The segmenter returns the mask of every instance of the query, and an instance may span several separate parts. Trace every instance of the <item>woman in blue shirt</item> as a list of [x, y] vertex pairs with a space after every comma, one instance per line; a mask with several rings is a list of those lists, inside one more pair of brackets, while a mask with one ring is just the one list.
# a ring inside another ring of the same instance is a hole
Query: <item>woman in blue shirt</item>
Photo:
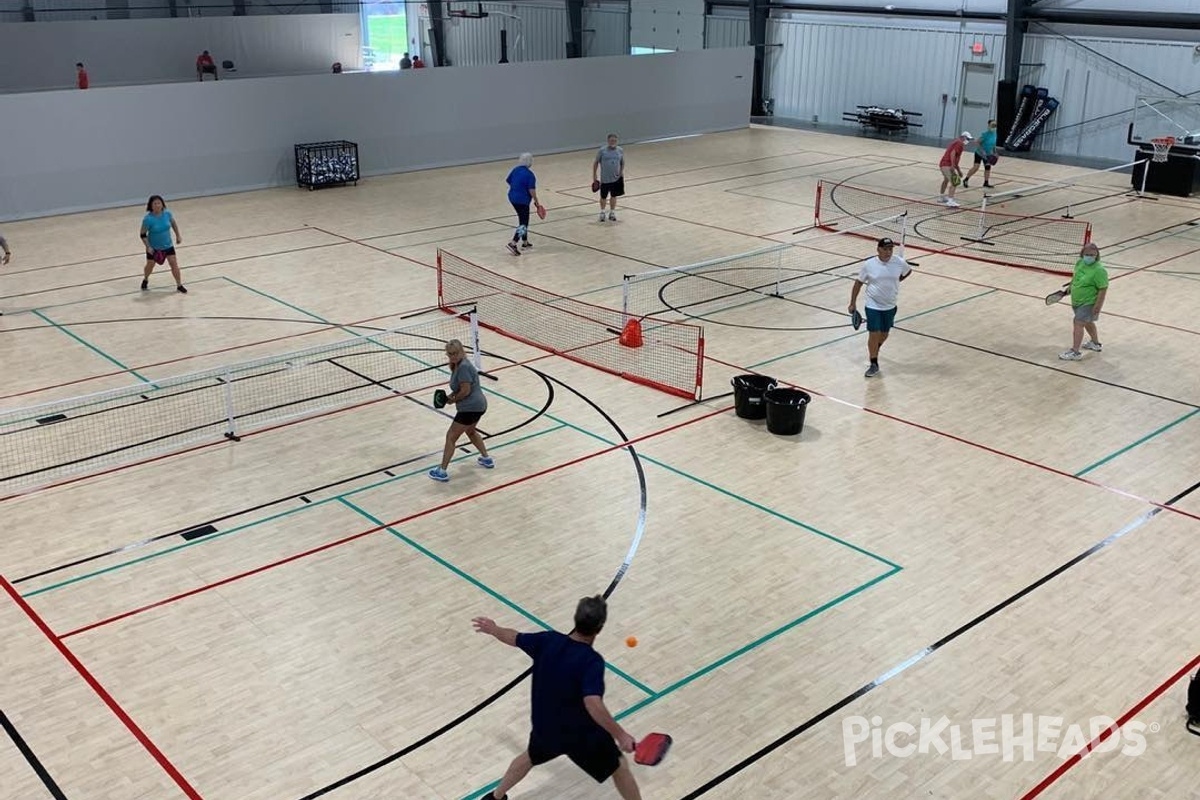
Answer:
[[519, 256], [521, 252], [519, 248], [529, 248], [533, 245], [528, 240], [528, 230], [531, 202], [538, 210], [539, 215], [543, 213], [543, 208], [538, 200], [536, 190], [536, 179], [531, 169], [533, 158], [530, 153], [522, 153], [517, 164], [510, 172], [506, 180], [509, 187], [508, 198], [518, 215], [518, 224], [507, 248], [512, 255]]
[[990, 176], [993, 164], [997, 158], [996, 154], [997, 136], [997, 123], [995, 119], [990, 119], [987, 130], [981, 133], [976, 141], [973, 166], [964, 177], [962, 184], [963, 188], [969, 188], [968, 181], [979, 170], [981, 163], [984, 168], [984, 179], [983, 188], [994, 188], [990, 183]]
[[[177, 285], [177, 291], [186, 294], [187, 290], [183, 285], [174, 245], [183, 243], [176, 221], [171, 212], [166, 209], [164, 198], [159, 195], [152, 195], [149, 199], [146, 208], [147, 212], [143, 219], [140, 231], [140, 237], [146, 250], [146, 259], [141, 290], [148, 290], [148, 280], [156, 265], [167, 261]], [[174, 232], [174, 244], [172, 243], [172, 232]]]

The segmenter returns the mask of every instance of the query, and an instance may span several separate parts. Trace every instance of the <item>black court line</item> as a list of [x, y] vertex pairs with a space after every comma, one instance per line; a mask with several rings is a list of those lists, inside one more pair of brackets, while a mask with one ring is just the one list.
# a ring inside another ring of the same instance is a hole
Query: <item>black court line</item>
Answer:
[[1200, 408], [1198, 404], [1099, 378], [1082, 373], [997, 351], [897, 325], [896, 329], [915, 335], [1016, 362], [1049, 370], [1068, 376], [1180, 405], [1191, 409]]
[[51, 796], [57, 800], [67, 800], [66, 796], [39, 760], [36, 755], [4, 712], [0, 709], [0, 726], [4, 729], [30, 766], [37, 775]]
[[[431, 457], [437, 453], [416, 455], [382, 467], [375, 467], [369, 470], [234, 511], [226, 513], [198, 523], [143, 539], [136, 542], [77, 559], [38, 571], [10, 581], [14, 586], [121, 553], [130, 551], [207, 526], [214, 526], [219, 523], [291, 501], [299, 499], [307, 503], [304, 497], [382, 473], [390, 477], [397, 477], [391, 470], [409, 465]], [[548, 412], [555, 399], [554, 387], [543, 377], [547, 390], [547, 398], [541, 409], [525, 420], [491, 435], [492, 438], [514, 432], [532, 423]], [[485, 355], [515, 364], [512, 359], [485, 351]], [[525, 366], [536, 374], [541, 375], [538, 371]]]
[[[494, 693], [440, 727], [401, 749], [347, 776], [304, 796], [301, 800], [314, 800], [337, 790], [396, 761], [428, 744], [478, 714], [524, 681], [532, 672], [532, 665]], [[549, 385], [557, 385], [569, 391], [596, 411], [612, 428], [619, 441], [628, 441], [627, 435], [615, 420], [593, 400], [567, 383], [531, 367], [525, 367], [540, 376]], [[640, 541], [648, 502], [648, 489], [644, 468], [639, 454], [633, 444], [623, 448], [631, 458], [637, 477], [641, 513], [632, 552]], [[631, 558], [627, 556], [602, 594], [606, 600], [613, 594], [628, 570]]]
[[[210, 267], [218, 267], [259, 258], [268, 258], [318, 249], [343, 246], [345, 242], [325, 243], [286, 250], [230, 258], [220, 261], [181, 265], [181, 271]], [[4, 296], [0, 298], [6, 300], [77, 288], [101, 285], [121, 281], [133, 281], [137, 279], [136, 274], [127, 274], [110, 278], [84, 282], [62, 286], [58, 286]], [[107, 297], [86, 300], [81, 302], [93, 302], [123, 295], [112, 295]], [[309, 229], [327, 235], [334, 235], [311, 226]]]
[[[91, 266], [104, 261], [115, 261], [121, 259], [132, 259], [144, 257], [144, 250], [131, 253], [119, 254], [81, 261], [49, 265], [8, 272], [7, 275], [16, 275], [45, 270], [72, 267]], [[314, 229], [306, 225], [301, 227], [287, 230], [241, 236], [196, 243], [189, 242], [189, 247], [202, 247], [252, 239], [260, 240], [269, 237], [301, 232]]]
[[[1016, 593], [1008, 597], [877, 678], [855, 690], [821, 712], [802, 723], [682, 797], [681, 800], [695, 800], [761, 760], [773, 752], [926, 658], [1048, 583], [1143, 525], [1161, 512], [1164, 507], [1154, 507], [1133, 522], [1084, 551]], [[1199, 488], [1200, 481], [1168, 500], [1162, 505], [1169, 508]]]

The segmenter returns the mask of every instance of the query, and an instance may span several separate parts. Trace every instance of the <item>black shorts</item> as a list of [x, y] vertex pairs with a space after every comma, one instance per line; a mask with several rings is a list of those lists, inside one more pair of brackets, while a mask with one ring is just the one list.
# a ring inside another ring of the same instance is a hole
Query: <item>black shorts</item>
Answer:
[[977, 152], [974, 155], [974, 165], [984, 164], [985, 168], [990, 169], [992, 165], [988, 163], [986, 157]]
[[[176, 255], [176, 251], [173, 246], [160, 251], [166, 256], [172, 256]], [[147, 253], [146, 256], [148, 261], [154, 260], [151, 253]]]
[[467, 426], [474, 426], [480, 421], [485, 412], [457, 411], [453, 419], [453, 422]]
[[625, 193], [623, 177], [611, 183], [601, 183], [599, 192], [601, 200], [607, 198], [608, 196], [619, 197], [623, 196]]
[[620, 764], [620, 752], [614, 740], [606, 733], [601, 730], [595, 735], [565, 746], [556, 745], [531, 735], [528, 750], [533, 765], [543, 764], [560, 756], [565, 755], [598, 783], [603, 783], [614, 774]]
[[214, 65], [205, 65], [198, 67], [198, 71], [204, 73], [213, 74], [217, 74], [217, 67]]

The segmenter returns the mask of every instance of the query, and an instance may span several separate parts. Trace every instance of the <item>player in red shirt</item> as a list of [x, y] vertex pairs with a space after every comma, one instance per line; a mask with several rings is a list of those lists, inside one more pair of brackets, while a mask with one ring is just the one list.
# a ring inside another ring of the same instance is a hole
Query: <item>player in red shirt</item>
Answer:
[[959, 207], [959, 203], [954, 200], [954, 194], [963, 174], [960, 166], [960, 162], [966, 143], [971, 141], [973, 137], [969, 132], [964, 131], [948, 145], [943, 154], [939, 163], [939, 167], [943, 177], [939, 193], [939, 202], [951, 207]]
[[197, 80], [202, 82], [205, 74], [212, 74], [215, 80], [219, 80], [219, 75], [214, 61], [208, 50], [204, 50], [196, 59], [196, 68]]
[[75, 66], [77, 70], [77, 88], [82, 90], [89, 88], [89, 78], [82, 62], [77, 62]]

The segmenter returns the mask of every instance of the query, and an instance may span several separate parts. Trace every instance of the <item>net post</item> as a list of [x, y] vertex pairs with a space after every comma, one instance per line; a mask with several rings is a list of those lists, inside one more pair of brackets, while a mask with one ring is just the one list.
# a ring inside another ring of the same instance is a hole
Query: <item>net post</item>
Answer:
[[775, 285], [773, 293], [775, 297], [782, 297], [781, 274], [783, 266], [783, 250], [777, 250], [775, 254]]
[[1073, 219], [1072, 212], [1072, 202], [1071, 197], [1069, 192], [1068, 196], [1066, 213], [1061, 216], [1065, 219]]
[[229, 440], [237, 442], [241, 438], [237, 435], [236, 422], [236, 412], [233, 394], [233, 379], [232, 372], [226, 368], [222, 377], [222, 381], [224, 385], [224, 393], [226, 424], [226, 430], [224, 433], [224, 437]]
[[442, 260], [443, 252], [441, 248], [438, 248], [436, 256], [436, 273], [437, 291], [438, 307], [444, 309], [445, 307], [443, 287], [443, 264]]
[[627, 323], [631, 316], [629, 309], [630, 296], [630, 284], [632, 276], [624, 274], [622, 282], [622, 326]]
[[986, 229], [986, 218], [987, 208], [989, 200], [989, 196], [985, 194], [979, 210], [979, 223], [977, 235], [977, 239], [981, 241], [983, 240]]
[[908, 213], [907, 210], [900, 216], [900, 256], [903, 260], [905, 257], [905, 248], [907, 232], [907, 217]]
[[816, 194], [814, 212], [814, 227], [820, 227], [820, 219], [824, 180], [819, 180], [816, 189]]
[[1140, 188], [1138, 192], [1138, 196], [1141, 197], [1145, 194], [1148, 173], [1151, 167], [1152, 159], [1147, 157], [1143, 162], [1143, 173]]
[[474, 356], [473, 363], [477, 371], [482, 371], [481, 356], [481, 350], [479, 328], [477, 309], [473, 308], [469, 313], [470, 334]]

